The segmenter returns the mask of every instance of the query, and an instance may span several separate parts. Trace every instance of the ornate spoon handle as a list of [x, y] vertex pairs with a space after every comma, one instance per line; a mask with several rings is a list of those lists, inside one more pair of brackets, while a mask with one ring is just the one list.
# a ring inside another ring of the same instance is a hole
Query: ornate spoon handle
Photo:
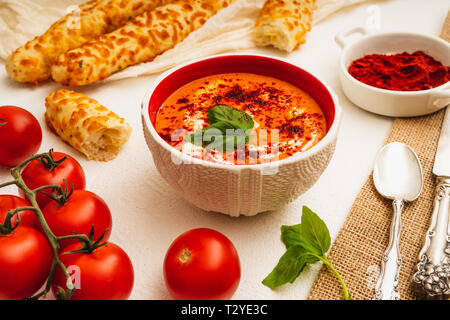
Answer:
[[399, 244], [401, 229], [401, 214], [404, 204], [403, 200], [394, 200], [393, 203], [394, 213], [391, 225], [390, 234], [390, 239], [389, 244], [383, 256], [381, 264], [381, 270], [379, 279], [375, 288], [375, 293], [374, 300], [400, 300], [399, 279], [399, 275], [401, 264], [401, 257], [399, 249]]
[[430, 298], [442, 298], [446, 295], [450, 295], [450, 243], [449, 220], [450, 186], [450, 178], [446, 177], [438, 177], [438, 185], [436, 189], [436, 193], [433, 212], [430, 226], [427, 232], [424, 246], [419, 255], [419, 262], [417, 266], [417, 271], [413, 277], [413, 283], [415, 288], [420, 292], [425, 294]]

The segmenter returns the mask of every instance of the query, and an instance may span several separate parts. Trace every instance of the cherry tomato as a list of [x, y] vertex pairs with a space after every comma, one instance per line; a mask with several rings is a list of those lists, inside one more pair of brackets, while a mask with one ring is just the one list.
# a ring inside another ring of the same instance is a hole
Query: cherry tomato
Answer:
[[228, 238], [219, 232], [211, 229], [203, 228], [197, 228], [184, 233], [177, 238], [171, 245], [166, 254], [164, 262], [164, 276], [167, 288], [172, 296], [176, 299], [190, 300], [195, 299], [227, 299], [231, 298], [238, 286], [240, 279], [240, 264], [238, 255], [236, 249]]
[[[64, 252], [78, 250], [82, 248], [80, 243], [73, 244], [63, 250], [60, 256], [61, 261], [67, 267], [73, 283], [76, 288], [70, 300], [126, 300], [130, 295], [133, 287], [134, 279], [134, 273], [132, 264], [127, 254], [118, 246], [110, 242], [104, 246], [100, 247], [89, 253], [76, 253], [64, 254]], [[58, 287], [66, 289], [66, 279], [61, 269], [57, 267], [52, 283], [52, 289], [55, 294], [58, 292]]]
[[[85, 174], [80, 164], [74, 158], [67, 154], [59, 152], [51, 152], [55, 161], [61, 160], [62, 158], [67, 157], [64, 161], [57, 165], [56, 168], [51, 169], [41, 162], [37, 160], [32, 161], [26, 165], [22, 172], [23, 179], [28, 188], [33, 189], [46, 185], [53, 184], [59, 185], [65, 189], [64, 178], [67, 182], [70, 189], [73, 186], [75, 190], [80, 189], [84, 189], [86, 184]], [[44, 193], [51, 193], [51, 189], [46, 189], [39, 191], [36, 198], [40, 208], [44, 208], [47, 203], [52, 199]], [[25, 196], [21, 189], [19, 192], [24, 198]]]
[[[56, 200], [53, 200], [46, 205], [42, 211], [47, 223], [52, 231], [56, 236], [63, 236], [75, 233], [89, 235], [91, 229], [94, 224], [94, 239], [97, 239], [105, 232], [104, 240], [108, 240], [111, 232], [112, 223], [112, 219], [110, 211], [104, 200], [92, 192], [84, 190], [75, 190], [64, 205], [60, 205]], [[71, 244], [80, 242], [76, 239], [68, 239], [60, 242], [60, 247], [64, 248]]]
[[[22, 207], [31, 207], [30, 203], [26, 200], [14, 195], [0, 195], [0, 223], [3, 224], [7, 214], [9, 209], [10, 210]], [[40, 224], [33, 210], [27, 210], [19, 212], [20, 220], [20, 226], [27, 226], [32, 227], [39, 230]], [[11, 220], [13, 226], [15, 225], [18, 217], [14, 215]]]
[[19, 226], [8, 235], [0, 235], [0, 299], [23, 299], [30, 296], [38, 290], [43, 285], [49, 274], [52, 262], [53, 252], [46, 238], [36, 230], [27, 226]]
[[0, 106], [0, 165], [9, 167], [13, 167], [28, 158], [29, 154], [33, 154], [37, 152], [42, 142], [42, 131], [38, 121], [30, 112], [22, 108], [14, 106]]

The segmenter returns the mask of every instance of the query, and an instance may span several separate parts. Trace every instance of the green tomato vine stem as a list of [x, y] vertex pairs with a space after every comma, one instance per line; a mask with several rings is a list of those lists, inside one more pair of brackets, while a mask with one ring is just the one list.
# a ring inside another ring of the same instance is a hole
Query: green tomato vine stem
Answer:
[[[0, 236], [5, 235], [13, 231], [16, 226], [21, 222], [18, 213], [25, 210], [33, 210], [53, 251], [53, 259], [48, 278], [44, 289], [28, 299], [38, 299], [46, 295], [50, 290], [54, 272], [59, 266], [67, 279], [64, 293], [57, 296], [62, 299], [69, 299], [73, 293], [74, 289], [71, 278], [66, 267], [59, 258], [59, 252], [60, 250], [59, 241], [66, 239], [78, 239], [82, 242], [84, 247], [88, 247], [92, 245], [92, 241], [84, 234], [76, 234], [58, 237], [52, 232], [43, 215], [42, 211], [37, 202], [36, 197], [37, 192], [49, 188], [61, 194], [65, 193], [63, 189], [60, 185], [46, 185], [32, 190], [28, 188], [23, 180], [21, 173], [22, 169], [30, 162], [34, 160], [38, 160], [50, 163], [54, 161], [50, 151], [49, 153], [36, 154], [30, 157], [15, 167], [11, 169], [11, 174], [14, 180], [0, 184], [0, 188], [11, 185], [15, 185], [23, 191], [32, 206], [27, 207], [23, 207], [8, 211], [4, 224], [0, 224]], [[17, 221], [15, 226], [11, 226], [11, 218], [17, 214]]]

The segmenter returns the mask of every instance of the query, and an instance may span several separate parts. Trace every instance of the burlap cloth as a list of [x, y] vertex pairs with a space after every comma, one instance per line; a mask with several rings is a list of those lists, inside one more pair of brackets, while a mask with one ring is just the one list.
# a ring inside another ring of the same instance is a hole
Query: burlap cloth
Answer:
[[[372, 299], [382, 257], [388, 243], [390, 226], [393, 212], [392, 202], [381, 197], [376, 190], [371, 175], [367, 180], [357, 197], [328, 255], [329, 259], [344, 279], [354, 299]], [[399, 118], [395, 120], [385, 143], [397, 141], [407, 144], [415, 150], [419, 157], [423, 167], [424, 179], [423, 192], [416, 201], [406, 204], [402, 216], [402, 227], [400, 249], [402, 256], [402, 266], [399, 279], [401, 290], [401, 299], [411, 300], [421, 298], [412, 291], [412, 278], [430, 221], [434, 200], [434, 195], [436, 184], [432, 169], [444, 113], [444, 110], [431, 115], [414, 118]], [[308, 299], [343, 299], [342, 290], [336, 278], [327, 268], [323, 266], [310, 292]], [[442, 38], [450, 42], [450, 11], [441, 34]]]

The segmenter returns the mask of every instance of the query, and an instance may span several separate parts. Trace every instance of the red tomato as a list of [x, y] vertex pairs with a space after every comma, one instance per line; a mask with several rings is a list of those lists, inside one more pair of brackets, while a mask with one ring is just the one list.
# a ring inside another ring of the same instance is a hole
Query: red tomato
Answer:
[[[35, 159], [26, 165], [22, 172], [23, 179], [28, 188], [33, 189], [45, 185], [54, 184], [59, 185], [65, 188], [64, 179], [68, 182], [68, 188], [72, 188], [72, 183], [75, 190], [80, 189], [84, 189], [86, 184], [85, 174], [80, 164], [72, 157], [64, 153], [56, 152], [52, 152], [55, 161], [61, 160], [64, 156], [68, 158], [51, 171], [45, 164]], [[41, 209], [52, 199], [45, 194], [46, 192], [51, 194], [51, 189], [45, 189], [37, 193], [37, 201]], [[19, 189], [20, 194], [25, 197], [24, 193]]]
[[38, 290], [44, 283], [48, 277], [52, 262], [53, 252], [45, 237], [35, 229], [25, 226], [19, 226], [8, 235], [0, 235], [0, 299], [23, 299], [30, 296]]
[[[62, 262], [68, 270], [76, 289], [72, 295], [71, 300], [126, 300], [130, 295], [133, 287], [134, 279], [134, 273], [132, 264], [127, 254], [118, 246], [108, 241], [107, 245], [97, 248], [91, 253], [62, 254], [65, 252], [77, 250], [82, 248], [80, 243], [73, 244], [62, 251], [60, 258]], [[64, 289], [66, 288], [66, 279], [60, 268], [56, 268], [52, 284], [52, 289], [54, 293], [58, 292], [58, 286]]]
[[[7, 214], [9, 209], [10, 210], [22, 207], [31, 207], [30, 203], [26, 200], [14, 195], [0, 195], [0, 223], [3, 224]], [[34, 211], [29, 210], [19, 212], [20, 220], [20, 226], [29, 226], [34, 228], [39, 229], [40, 225], [39, 221], [35, 215]], [[17, 220], [16, 214], [11, 220], [13, 226], [15, 225]]]
[[[53, 200], [45, 206], [42, 212], [46, 221], [53, 233], [57, 236], [61, 236], [73, 234], [73, 232], [89, 235], [91, 229], [94, 224], [94, 240], [96, 240], [105, 232], [104, 240], [108, 240], [111, 232], [112, 223], [112, 219], [110, 211], [105, 201], [92, 192], [84, 190], [75, 190], [64, 205], [61, 206], [56, 200]], [[68, 239], [60, 242], [60, 247], [64, 248], [72, 244], [80, 242], [76, 239]]]
[[37, 152], [42, 142], [42, 131], [38, 121], [31, 113], [24, 109], [14, 106], [0, 106], [0, 136], [0, 165], [10, 167], [14, 167], [29, 157], [29, 154], [33, 154]]
[[166, 285], [171, 295], [176, 299], [190, 300], [197, 299], [207, 300], [208, 299], [227, 299], [231, 298], [238, 286], [240, 279], [240, 264], [238, 255], [236, 249], [228, 238], [219, 232], [211, 229], [203, 228], [197, 228], [184, 233], [177, 238], [171, 245], [166, 254], [164, 262], [164, 274]]

